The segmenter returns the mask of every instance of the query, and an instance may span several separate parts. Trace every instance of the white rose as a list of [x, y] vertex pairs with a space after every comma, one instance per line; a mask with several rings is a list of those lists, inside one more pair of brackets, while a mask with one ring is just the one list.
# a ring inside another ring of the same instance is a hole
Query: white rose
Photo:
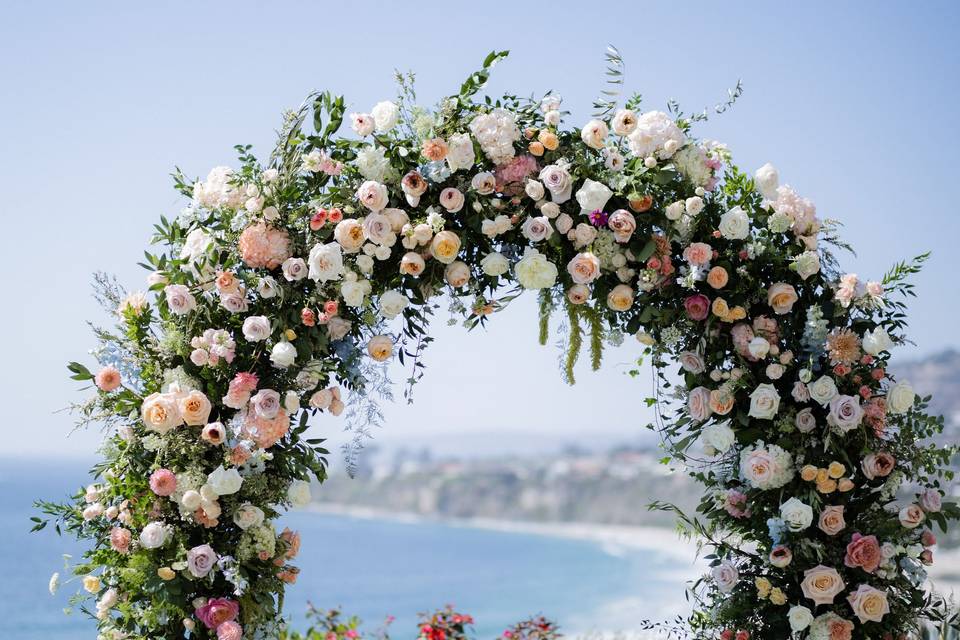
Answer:
[[205, 256], [213, 244], [211, 236], [199, 228], [190, 232], [186, 238], [179, 257], [192, 263], [198, 261]]
[[888, 389], [887, 396], [887, 407], [889, 412], [896, 414], [904, 413], [912, 407], [915, 401], [915, 393], [909, 382], [904, 381], [897, 383]]
[[748, 351], [751, 356], [759, 360], [765, 358], [768, 354], [770, 350], [770, 343], [762, 337], [758, 336], [752, 339], [748, 344]]
[[777, 189], [779, 185], [779, 176], [775, 167], [772, 164], [768, 163], [761, 167], [755, 172], [754, 179], [757, 188], [766, 200], [777, 200]]
[[665, 208], [665, 214], [668, 219], [672, 221], [679, 220], [685, 211], [685, 201], [677, 201], [672, 203]]
[[509, 262], [507, 258], [498, 252], [493, 252], [484, 256], [480, 263], [481, 269], [485, 275], [496, 277], [505, 274], [509, 269]]
[[169, 535], [169, 529], [163, 522], [151, 522], [142, 529], [139, 538], [141, 544], [144, 548], [151, 549], [162, 547], [168, 539]]
[[265, 276], [259, 280], [256, 289], [258, 295], [265, 299], [269, 299], [278, 295], [279, 291], [279, 287], [275, 279], [270, 276]]
[[686, 199], [684, 203], [686, 212], [689, 216], [695, 216], [701, 212], [705, 206], [702, 198], [698, 196], [694, 196]]
[[469, 134], [464, 133], [462, 134], [453, 134], [447, 141], [448, 149], [446, 161], [452, 173], [459, 170], [472, 168], [475, 163], [475, 156], [473, 144]]
[[308, 256], [309, 270], [309, 278], [315, 281], [322, 282], [338, 280], [342, 277], [344, 268], [341, 245], [335, 242], [330, 243], [313, 245]]
[[612, 197], [613, 193], [606, 185], [587, 178], [576, 194], [576, 200], [580, 205], [583, 212], [588, 213], [603, 208], [608, 201]]
[[816, 251], [805, 251], [797, 256], [793, 263], [799, 276], [804, 280], [819, 272], [821, 268], [819, 256]]
[[379, 307], [380, 315], [386, 319], [392, 319], [399, 315], [408, 304], [409, 300], [405, 295], [395, 290], [389, 290], [380, 295], [379, 301]]
[[260, 525], [264, 520], [264, 512], [259, 508], [249, 503], [246, 503], [238, 507], [234, 513], [233, 520], [236, 525], [242, 530], [246, 530], [251, 527]]
[[358, 189], [356, 193], [357, 199], [365, 206], [372, 211], [379, 211], [385, 208], [388, 204], [389, 196], [388, 190], [386, 186], [376, 181], [366, 180]]
[[542, 204], [540, 211], [543, 215], [550, 219], [557, 218], [560, 214], [560, 210], [559, 206], [554, 202], [547, 202]]
[[270, 359], [274, 366], [278, 368], [284, 369], [290, 366], [295, 362], [297, 354], [296, 348], [289, 342], [283, 341], [275, 344], [271, 351]]
[[799, 632], [807, 628], [813, 622], [813, 615], [810, 609], [801, 605], [793, 605], [788, 612], [788, 620], [792, 631]]
[[365, 137], [373, 133], [375, 126], [375, 122], [373, 117], [371, 114], [363, 113], [350, 113], [351, 127], [360, 137]]
[[300, 410], [300, 395], [295, 391], [286, 391], [283, 403], [284, 408], [288, 414], [293, 414]]
[[573, 219], [567, 213], [562, 213], [557, 217], [555, 222], [557, 231], [558, 231], [562, 234], [566, 234], [571, 228], [573, 224]]
[[780, 514], [781, 518], [791, 531], [801, 531], [806, 529], [812, 524], [813, 518], [813, 512], [812, 508], [793, 496], [780, 506]]
[[877, 356], [884, 351], [890, 351], [893, 346], [893, 342], [888, 333], [881, 327], [877, 327], [872, 331], [868, 331], [863, 335], [862, 346], [864, 351], [870, 355]]
[[240, 490], [243, 479], [236, 468], [225, 469], [222, 465], [208, 475], [206, 485], [218, 496], [230, 495]]
[[399, 109], [396, 104], [390, 101], [381, 101], [374, 106], [371, 113], [375, 123], [376, 131], [381, 132], [385, 132], [393, 128], [398, 123], [399, 117]]
[[520, 285], [527, 289], [540, 289], [552, 286], [556, 281], [558, 270], [555, 264], [548, 261], [546, 257], [533, 249], [528, 249], [526, 255], [515, 265], [515, 272]]
[[558, 126], [561, 121], [561, 114], [559, 110], [554, 109], [548, 111], [544, 113], [544, 121], [546, 125], [553, 126]]
[[307, 273], [306, 263], [303, 259], [292, 257], [285, 260], [281, 266], [284, 277], [287, 281], [299, 281], [306, 277]]
[[712, 448], [721, 454], [726, 453], [735, 442], [735, 433], [730, 427], [728, 422], [710, 424], [702, 430], [701, 435], [704, 444]]
[[728, 593], [733, 590], [739, 580], [739, 573], [735, 566], [726, 560], [711, 569], [711, 575], [719, 590], [724, 593]]
[[572, 179], [569, 173], [565, 168], [558, 165], [548, 165], [541, 170], [539, 178], [550, 192], [552, 201], [559, 205], [569, 200], [572, 190]]
[[581, 140], [588, 146], [595, 149], [599, 149], [603, 147], [609, 131], [607, 126], [602, 120], [592, 119], [581, 130]]
[[811, 398], [817, 402], [822, 406], [826, 406], [838, 394], [838, 390], [834, 381], [831, 377], [824, 375], [808, 385], [808, 390]]
[[771, 419], [777, 414], [779, 407], [780, 397], [775, 387], [768, 383], [762, 383], [757, 386], [750, 396], [751, 402], [748, 416], [760, 419]]
[[351, 280], [341, 283], [341, 295], [346, 305], [352, 307], [359, 307], [363, 306], [365, 297], [371, 288], [369, 281], [365, 280]]
[[741, 207], [737, 206], [722, 215], [720, 223], [718, 228], [724, 238], [735, 240], [741, 240], [747, 238], [750, 224], [748, 215]]
[[310, 483], [305, 481], [298, 480], [291, 483], [287, 491], [287, 499], [296, 507], [303, 507], [309, 504], [311, 500]]
[[542, 183], [536, 180], [528, 180], [525, 185], [525, 192], [531, 199], [539, 201], [544, 198], [546, 191]]

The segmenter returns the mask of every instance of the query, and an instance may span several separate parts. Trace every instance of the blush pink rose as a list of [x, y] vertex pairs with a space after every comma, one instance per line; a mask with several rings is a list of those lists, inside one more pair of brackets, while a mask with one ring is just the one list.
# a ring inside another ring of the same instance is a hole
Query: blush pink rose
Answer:
[[121, 382], [120, 372], [114, 366], [106, 366], [97, 373], [94, 380], [96, 385], [101, 391], [108, 392], [115, 390], [120, 386]]
[[162, 468], [154, 471], [150, 476], [149, 483], [151, 489], [157, 496], [166, 497], [171, 495], [175, 492], [177, 485], [177, 480], [175, 475], [172, 471]]
[[847, 567], [859, 567], [868, 573], [873, 573], [879, 567], [881, 560], [881, 552], [878, 540], [875, 535], [863, 536], [859, 533], [854, 533], [849, 544], [847, 545], [844, 563]]
[[867, 478], [871, 480], [881, 477], [886, 477], [891, 473], [895, 466], [895, 459], [891, 454], [884, 452], [871, 453], [865, 456], [861, 464], [862, 471]]
[[801, 587], [804, 596], [814, 601], [816, 605], [825, 604], [832, 604], [835, 597], [844, 590], [845, 584], [839, 574], [835, 569], [823, 565], [819, 565], [805, 571]]
[[684, 307], [688, 317], [695, 321], [701, 321], [706, 319], [708, 315], [710, 307], [710, 300], [705, 296], [701, 294], [695, 294], [684, 299]]
[[920, 505], [926, 512], [931, 513], [939, 512], [942, 507], [942, 498], [940, 492], [935, 489], [928, 488], [921, 494], [919, 499]]
[[738, 354], [749, 361], [756, 361], [756, 358], [750, 354], [749, 347], [750, 342], [754, 339], [755, 335], [753, 329], [748, 325], [744, 323], [737, 323], [731, 329], [731, 336], [733, 340], [734, 347]]
[[214, 598], [195, 610], [197, 618], [201, 620], [208, 629], [215, 629], [224, 624], [235, 620], [239, 614], [239, 604], [232, 600], [225, 598]]
[[683, 252], [683, 256], [686, 261], [692, 265], [699, 266], [703, 266], [709, 263], [712, 257], [713, 252], [712, 247], [708, 244], [700, 242], [696, 242], [689, 245]]
[[819, 517], [818, 526], [822, 531], [828, 535], [832, 536], [836, 535], [846, 527], [844, 516], [844, 506], [840, 505], [832, 505], [824, 508], [821, 512]]
[[132, 537], [131, 531], [122, 527], [115, 527], [111, 529], [110, 538], [111, 548], [116, 551], [122, 554], [128, 553]]

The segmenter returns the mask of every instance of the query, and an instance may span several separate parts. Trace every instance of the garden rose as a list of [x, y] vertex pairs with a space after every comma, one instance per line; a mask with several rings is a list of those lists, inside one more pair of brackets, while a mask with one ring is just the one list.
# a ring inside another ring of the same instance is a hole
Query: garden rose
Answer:
[[610, 291], [607, 296], [607, 306], [614, 311], [626, 311], [633, 306], [635, 292], [631, 287], [625, 284], [619, 284]]
[[605, 144], [605, 140], [609, 132], [607, 125], [602, 120], [592, 119], [581, 130], [581, 140], [588, 146], [595, 149], [602, 149]]
[[214, 493], [218, 496], [230, 495], [239, 491], [244, 479], [236, 468], [227, 468], [220, 466], [207, 476], [207, 484]]
[[609, 216], [607, 223], [608, 227], [613, 231], [615, 240], [620, 243], [628, 243], [636, 228], [636, 220], [632, 213], [624, 209], [618, 209]]
[[839, 573], [835, 569], [819, 565], [805, 571], [801, 587], [804, 596], [814, 601], [817, 605], [826, 604], [833, 604], [834, 598], [844, 590], [845, 585]]
[[824, 507], [821, 511], [818, 522], [818, 528], [828, 535], [833, 536], [838, 534], [847, 526], [844, 517], [844, 505], [830, 505]]
[[372, 211], [379, 211], [383, 209], [387, 206], [389, 197], [387, 187], [381, 183], [371, 180], [367, 180], [361, 184], [356, 193], [357, 199], [366, 207]]
[[386, 132], [393, 128], [399, 122], [399, 109], [397, 105], [390, 101], [381, 101], [376, 104], [371, 111], [371, 115], [375, 122], [376, 131], [381, 132]]
[[694, 389], [689, 393], [687, 405], [688, 413], [693, 421], [701, 422], [709, 418], [711, 412], [709, 403], [710, 397], [710, 389], [701, 386]]
[[275, 344], [271, 350], [270, 356], [270, 360], [274, 367], [284, 369], [294, 364], [297, 356], [297, 349], [289, 342], [283, 341]]
[[701, 294], [696, 294], [688, 297], [684, 300], [684, 307], [687, 315], [691, 320], [698, 321], [702, 321], [706, 319], [709, 313], [710, 307], [710, 302], [708, 298]]
[[925, 519], [925, 515], [922, 509], [916, 504], [909, 504], [901, 509], [898, 515], [898, 518], [902, 526], [908, 529], [913, 529], [919, 526]]
[[150, 522], [142, 529], [139, 538], [140, 543], [144, 548], [151, 549], [159, 548], [165, 544], [170, 534], [169, 527], [161, 522]]
[[792, 606], [788, 612], [788, 621], [792, 631], [799, 632], [809, 627], [813, 620], [813, 615], [810, 609], [801, 605]]
[[465, 263], [461, 261], [455, 261], [448, 265], [444, 272], [444, 278], [449, 285], [455, 288], [460, 288], [464, 286], [469, 282], [471, 275], [470, 267]]
[[556, 281], [558, 273], [557, 266], [548, 261], [545, 256], [533, 249], [528, 249], [526, 255], [515, 265], [515, 272], [520, 285], [527, 289], [540, 289], [552, 286]]
[[761, 383], [750, 395], [751, 402], [748, 416], [760, 419], [771, 419], [775, 417], [779, 409], [780, 397], [775, 387], [768, 383]]
[[727, 285], [729, 278], [727, 270], [720, 266], [716, 266], [711, 268], [707, 275], [707, 282], [713, 289], [721, 289]]
[[766, 447], [754, 445], [741, 451], [740, 458], [740, 476], [754, 488], [766, 490], [778, 488], [786, 484], [793, 478], [794, 472], [792, 456], [779, 446], [771, 445]]
[[865, 584], [860, 584], [855, 592], [848, 595], [848, 601], [856, 616], [862, 624], [869, 621], [880, 622], [885, 614], [890, 612], [886, 592]]
[[244, 503], [238, 507], [233, 516], [233, 521], [240, 529], [245, 530], [263, 523], [264, 519], [264, 512], [260, 509], [250, 503]]
[[889, 475], [895, 466], [895, 460], [893, 456], [885, 452], [874, 452], [866, 455], [861, 464], [861, 468], [864, 474], [868, 479], [872, 480], [879, 477], [885, 477]]
[[931, 488], [927, 488], [919, 495], [919, 503], [924, 510], [929, 513], [935, 513], [940, 511], [942, 507], [942, 499], [941, 494], [938, 490]]
[[581, 212], [587, 214], [596, 210], [602, 210], [608, 200], [612, 197], [613, 193], [606, 185], [587, 178], [579, 190], [577, 191], [576, 198], [581, 207]]
[[379, 335], [371, 338], [367, 345], [367, 352], [375, 361], [382, 362], [392, 357], [394, 344], [392, 337], [385, 335]]
[[701, 437], [705, 445], [713, 449], [720, 454], [726, 453], [733, 445], [735, 441], [735, 434], [726, 421], [709, 425], [702, 430]]
[[454, 213], [458, 212], [463, 208], [465, 199], [463, 193], [455, 188], [449, 187], [442, 190], [439, 199], [440, 205], [449, 213]]
[[679, 361], [684, 371], [695, 374], [702, 374], [705, 370], [705, 364], [702, 357], [695, 352], [689, 351], [684, 351], [679, 354]]
[[637, 117], [634, 111], [627, 109], [620, 109], [615, 114], [611, 122], [612, 128], [615, 134], [621, 136], [626, 136], [633, 132], [637, 125]]
[[767, 296], [767, 302], [777, 315], [782, 315], [790, 312], [798, 299], [797, 293], [792, 285], [783, 282], [774, 284], [768, 289]]
[[880, 546], [875, 535], [864, 536], [859, 533], [854, 533], [849, 544], [847, 545], [844, 562], [845, 566], [853, 568], [859, 567], [868, 573], [873, 573], [878, 569], [882, 560], [882, 555]]
[[480, 263], [483, 273], [488, 276], [495, 277], [505, 274], [509, 269], [509, 262], [505, 256], [497, 252], [491, 252], [483, 257]]
[[445, 230], [436, 234], [433, 239], [430, 246], [431, 254], [441, 263], [448, 264], [454, 261], [460, 248], [461, 244], [459, 236], [451, 231]]
[[212, 598], [201, 606], [196, 607], [195, 612], [198, 619], [209, 629], [215, 629], [223, 625], [236, 619], [239, 614], [239, 603], [225, 598]]
[[205, 544], [193, 548], [187, 551], [187, 566], [188, 570], [194, 577], [200, 578], [206, 577], [215, 566], [217, 561], [218, 557], [214, 550], [209, 545]]
[[588, 284], [597, 279], [600, 275], [600, 260], [592, 253], [587, 252], [578, 254], [567, 264], [567, 270], [574, 282], [578, 284]]
[[178, 399], [178, 410], [182, 418], [187, 425], [194, 426], [201, 426], [206, 424], [212, 409], [212, 405], [206, 395], [199, 391], [194, 390]]
[[176, 398], [173, 394], [166, 394], [154, 393], [146, 397], [141, 406], [141, 417], [147, 429], [163, 435], [172, 429], [183, 424], [183, 419], [180, 412]]

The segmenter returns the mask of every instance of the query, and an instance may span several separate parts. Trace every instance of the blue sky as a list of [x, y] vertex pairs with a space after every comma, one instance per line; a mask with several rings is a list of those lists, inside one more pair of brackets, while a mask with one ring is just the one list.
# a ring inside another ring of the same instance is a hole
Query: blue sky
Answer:
[[[5, 298], [0, 330], [7, 339], [7, 362], [2, 375], [7, 397], [6, 453], [52, 456], [90, 456], [96, 434], [68, 434], [70, 418], [51, 411], [79, 398], [62, 364], [83, 358], [92, 341], [83, 319], [103, 320], [88, 291], [93, 270], [114, 271], [132, 290], [143, 286], [143, 272], [137, 266], [154, 220], [181, 207], [168, 175], [176, 164], [194, 177], [233, 160], [232, 144], [249, 143], [267, 153], [281, 112], [316, 87], [344, 94], [356, 111], [393, 96], [392, 69], [415, 69], [423, 104], [453, 92], [490, 49], [510, 49], [513, 54], [495, 72], [488, 91], [526, 94], [557, 90], [579, 126], [589, 115], [591, 102], [603, 85], [603, 47], [614, 42], [626, 59], [628, 89], [643, 92], [646, 108], [661, 108], [672, 96], [689, 110], [717, 103], [740, 77], [746, 93], [732, 111], [699, 127], [698, 135], [726, 142], [745, 170], [773, 161], [784, 180], [815, 201], [821, 216], [841, 219], [859, 255], [842, 257], [847, 269], [876, 278], [894, 261], [932, 249], [929, 268], [917, 279], [919, 299], [912, 305], [914, 356], [960, 345], [955, 260], [960, 233], [955, 196], [960, 129], [957, 124], [960, 6], [953, 2], [895, 3], [569, 3], [565, 2], [397, 3], [369, 1], [361, 4], [308, 2], [8, 3], [0, 11], [0, 78], [4, 79], [0, 181], [3, 187]], [[593, 444], [640, 439], [648, 414], [634, 405], [650, 388], [623, 375], [639, 348], [632, 342], [610, 353], [602, 373], [581, 372], [579, 385], [567, 388], [559, 378], [556, 349], [537, 347], [535, 308], [528, 299], [496, 318], [486, 336], [437, 323], [435, 344], [414, 407], [390, 406], [380, 440], [389, 445], [435, 442], [444, 448], [483, 451], [551, 447], [571, 441]], [[327, 418], [316, 429], [337, 439], [341, 423]]]

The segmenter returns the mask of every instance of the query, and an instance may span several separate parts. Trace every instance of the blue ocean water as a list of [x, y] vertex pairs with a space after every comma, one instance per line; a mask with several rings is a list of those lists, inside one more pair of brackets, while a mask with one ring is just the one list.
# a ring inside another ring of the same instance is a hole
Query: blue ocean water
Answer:
[[[595, 542], [472, 528], [432, 522], [367, 519], [293, 511], [280, 524], [301, 531], [300, 579], [288, 592], [285, 609], [296, 627], [303, 628], [308, 601], [321, 608], [337, 606], [364, 619], [368, 630], [373, 631], [387, 615], [393, 615], [392, 635], [397, 638], [414, 637], [416, 614], [451, 603], [476, 619], [475, 629], [479, 638], [496, 638], [509, 623], [539, 612], [558, 620], [567, 632], [634, 628], [635, 621], [647, 617], [659, 618], [682, 597], [684, 572], [675, 559], [654, 553], [606, 549]], [[27, 640], [93, 639], [95, 626], [78, 613], [66, 617], [62, 611], [78, 583], [65, 584], [55, 597], [47, 592], [51, 573], [62, 569], [62, 553], [79, 554], [83, 547], [50, 531], [29, 534], [33, 498], [57, 499], [85, 483], [85, 469], [78, 465], [0, 460], [0, 637]]]

